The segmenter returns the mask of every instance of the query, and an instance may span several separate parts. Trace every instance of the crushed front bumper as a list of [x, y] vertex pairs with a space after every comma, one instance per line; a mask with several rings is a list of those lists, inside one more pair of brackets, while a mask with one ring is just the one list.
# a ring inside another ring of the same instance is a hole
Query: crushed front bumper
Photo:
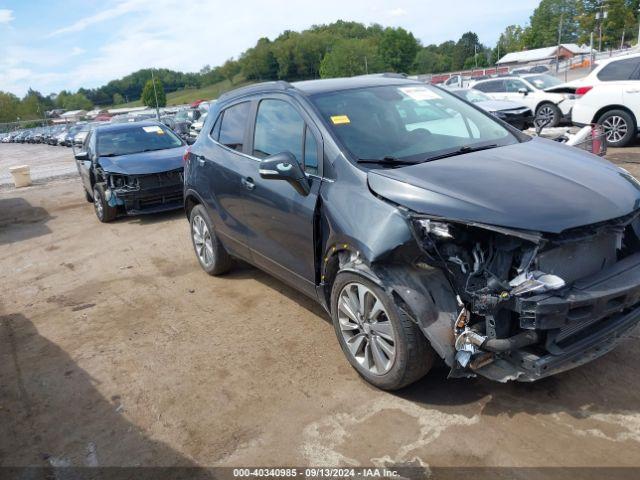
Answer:
[[603, 355], [613, 349], [620, 339], [640, 323], [640, 254], [635, 254], [596, 274], [575, 283], [571, 289], [560, 294], [548, 293], [525, 298], [516, 298], [514, 309], [520, 316], [520, 328], [534, 330], [544, 334], [544, 343], [503, 354], [492, 363], [476, 370], [478, 374], [500, 381], [512, 380], [532, 381], [579, 366]]
[[181, 169], [168, 172], [136, 176], [135, 187], [112, 188], [109, 203], [113, 206], [119, 205], [124, 207], [125, 212], [129, 215], [134, 215], [155, 213], [183, 208], [183, 173]]

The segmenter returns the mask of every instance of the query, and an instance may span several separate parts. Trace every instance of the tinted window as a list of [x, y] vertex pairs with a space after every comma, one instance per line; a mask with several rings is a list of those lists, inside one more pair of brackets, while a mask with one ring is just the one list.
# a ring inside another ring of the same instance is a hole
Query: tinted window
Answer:
[[114, 130], [101, 131], [97, 133], [97, 152], [99, 156], [116, 156], [125, 155], [147, 151], [160, 150], [180, 147], [184, 143], [174, 133], [163, 125], [133, 125], [128, 128], [121, 128]]
[[505, 89], [505, 91], [511, 93], [516, 93], [521, 89], [525, 89], [530, 92], [530, 90], [525, 83], [520, 80], [516, 79], [508, 79], [504, 81]]
[[302, 118], [292, 105], [284, 101], [267, 99], [260, 102], [256, 120], [253, 155], [260, 158], [264, 158], [270, 155], [287, 151], [292, 153], [298, 161], [302, 161], [303, 136], [305, 124]]
[[243, 147], [244, 134], [250, 107], [249, 101], [232, 106], [225, 110], [222, 117], [219, 138], [219, 142], [224, 145], [235, 150], [242, 151]]
[[504, 82], [501, 80], [497, 81], [494, 81], [481, 83], [473, 86], [473, 88], [479, 90], [483, 92], [504, 92]]
[[640, 62], [640, 58], [634, 58], [612, 62], [605, 66], [597, 75], [598, 79], [602, 81], [608, 81], [627, 80], [631, 79]]
[[305, 171], [309, 173], [318, 174], [318, 147], [315, 138], [307, 126], [305, 130], [304, 162]]

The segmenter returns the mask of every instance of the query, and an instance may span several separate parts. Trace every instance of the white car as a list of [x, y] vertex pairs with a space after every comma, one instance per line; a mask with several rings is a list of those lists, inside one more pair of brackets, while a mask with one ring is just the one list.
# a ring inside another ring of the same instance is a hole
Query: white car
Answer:
[[191, 124], [191, 125], [189, 129], [189, 135], [194, 138], [198, 138], [197, 137], [202, 129], [207, 116], [207, 113], [203, 113], [198, 120]]
[[564, 119], [569, 120], [576, 96], [572, 93], [554, 92], [555, 89], [562, 90], [564, 84], [556, 78], [546, 74], [526, 74], [528, 75], [496, 77], [479, 81], [473, 84], [471, 88], [482, 91], [494, 100], [504, 100], [522, 103], [529, 107], [535, 114], [536, 120], [547, 122], [547, 126], [555, 127]]
[[576, 101], [572, 114], [572, 122], [576, 125], [581, 126], [595, 123], [600, 124], [604, 128], [608, 145], [615, 147], [622, 147], [631, 143], [635, 138], [638, 131], [638, 118], [640, 118], [640, 81], [612, 81], [599, 83], [588, 90]]
[[600, 60], [595, 63], [595, 68], [586, 77], [568, 82], [563, 85], [575, 88], [575, 92], [578, 97], [585, 94], [593, 87], [604, 83], [626, 81], [640, 81], [640, 53], [615, 57], [604, 60]]

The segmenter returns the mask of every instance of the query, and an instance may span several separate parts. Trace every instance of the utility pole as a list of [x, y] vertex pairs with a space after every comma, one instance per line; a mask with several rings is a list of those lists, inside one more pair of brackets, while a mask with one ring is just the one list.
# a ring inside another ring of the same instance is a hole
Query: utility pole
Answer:
[[556, 53], [556, 72], [557, 74], [559, 70], [560, 52], [562, 35], [563, 19], [563, 14], [561, 14], [558, 32], [558, 41]]
[[639, 29], [638, 34], [637, 45], [640, 45], [640, 8], [638, 9], [639, 19]]
[[478, 68], [477, 57], [477, 43], [474, 43], [474, 54], [475, 66], [476, 70]]
[[364, 56], [365, 70], [366, 74], [370, 73], [368, 71], [368, 67], [367, 58], [368, 57]]
[[156, 111], [157, 120], [160, 121], [160, 120], [158, 101], [156, 86], [153, 72], [153, 68], [151, 71], [152, 81], [154, 92], [155, 99]]
[[590, 34], [590, 70], [591, 72], [594, 68], [594, 50], [593, 48], [594, 44], [594, 34], [593, 30]]

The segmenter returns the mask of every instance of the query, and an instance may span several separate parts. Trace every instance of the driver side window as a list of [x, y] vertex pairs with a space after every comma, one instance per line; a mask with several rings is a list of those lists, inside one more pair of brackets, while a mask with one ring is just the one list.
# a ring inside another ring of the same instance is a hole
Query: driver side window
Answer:
[[274, 99], [265, 99], [260, 102], [256, 118], [253, 147], [253, 156], [261, 159], [277, 153], [288, 152], [292, 153], [307, 173], [318, 174], [318, 144], [312, 132], [306, 125], [302, 117], [294, 107], [286, 101]]

